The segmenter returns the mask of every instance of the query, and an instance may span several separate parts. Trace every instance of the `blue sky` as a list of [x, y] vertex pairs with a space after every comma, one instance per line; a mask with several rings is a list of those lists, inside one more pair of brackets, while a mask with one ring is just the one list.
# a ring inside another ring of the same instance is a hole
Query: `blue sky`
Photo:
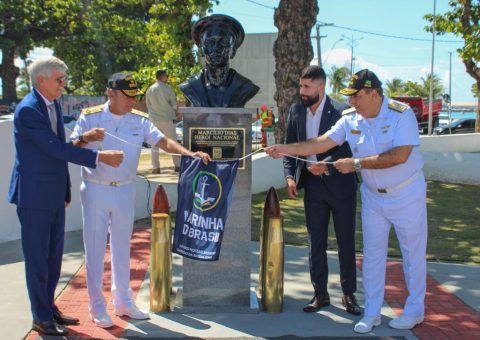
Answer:
[[[355, 63], [354, 70], [370, 67], [384, 82], [395, 77], [405, 80], [420, 81], [420, 77], [424, 77], [430, 72], [432, 35], [424, 30], [427, 23], [423, 18], [424, 14], [433, 12], [433, 0], [318, 0], [320, 10], [317, 18], [318, 22], [331, 23], [345, 28], [330, 26], [321, 27], [321, 35], [328, 36], [321, 39], [322, 57], [327, 74], [333, 65], [350, 67], [350, 58], [351, 54], [347, 39], [340, 40], [344, 35], [355, 40], [354, 50]], [[455, 51], [464, 44], [461, 39], [449, 34], [436, 38], [434, 66], [434, 72], [440, 76], [447, 93], [449, 82], [449, 52], [453, 52], [452, 57], [452, 102], [476, 102], [470, 89], [474, 81], [465, 71], [465, 67]], [[247, 33], [257, 33], [278, 32], [273, 22], [274, 7], [278, 6], [279, 0], [220, 0], [220, 4], [213, 7], [213, 13], [229, 14], [239, 20]], [[443, 13], [449, 10], [448, 0], [437, 0], [437, 13]], [[29, 55], [33, 58], [51, 54], [51, 50], [39, 48]], [[399, 39], [354, 31], [351, 29], [379, 34], [403, 37], [408, 39]], [[316, 41], [312, 38], [312, 45], [316, 55]], [[454, 41], [458, 42], [441, 42], [441, 40]], [[425, 39], [420, 41], [411, 39]], [[315, 35], [314, 29], [311, 36]]]
[[[327, 73], [333, 65], [350, 67], [350, 47], [347, 40], [341, 35], [353, 38], [356, 43], [354, 49], [355, 65], [354, 70], [365, 68], [372, 69], [384, 82], [395, 77], [404, 80], [420, 81], [420, 77], [425, 77], [430, 71], [432, 44], [432, 34], [423, 30], [427, 23], [422, 17], [428, 13], [433, 13], [433, 0], [318, 0], [319, 8], [318, 22], [331, 23], [345, 28], [330, 26], [321, 27], [321, 35], [328, 35], [321, 39], [322, 59]], [[434, 73], [440, 75], [447, 93], [449, 82], [449, 52], [453, 52], [452, 57], [452, 102], [476, 102], [470, 89], [475, 80], [466, 73], [464, 65], [458, 57], [456, 50], [463, 45], [463, 41], [451, 34], [436, 37], [434, 67]], [[247, 33], [257, 33], [278, 32], [273, 22], [274, 7], [278, 6], [279, 0], [220, 0], [220, 4], [213, 9], [213, 13], [221, 13], [233, 16], [241, 23]], [[436, 0], [436, 13], [443, 13], [449, 10], [448, 0]], [[404, 37], [409, 39], [400, 39], [358, 32], [350, 29], [386, 35]], [[312, 38], [312, 45], [316, 55], [316, 41]], [[441, 40], [456, 41], [458, 42], [441, 42]], [[425, 39], [425, 41], [411, 40], [413, 39]], [[314, 29], [311, 36], [315, 35]]]

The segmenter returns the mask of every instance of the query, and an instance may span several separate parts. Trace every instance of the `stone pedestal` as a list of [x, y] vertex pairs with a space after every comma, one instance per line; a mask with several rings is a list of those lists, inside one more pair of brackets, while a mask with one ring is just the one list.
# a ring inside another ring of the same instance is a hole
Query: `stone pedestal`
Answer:
[[[211, 262], [196, 261], [187, 258], [183, 258], [183, 307], [219, 309], [223, 311], [230, 308], [234, 311], [240, 309], [248, 309], [250, 305], [250, 252], [251, 230], [251, 157], [247, 157], [239, 166], [235, 182], [232, 203], [230, 207], [224, 234], [219, 261]], [[199, 144], [205, 148], [201, 151], [208, 151], [213, 158], [239, 158], [251, 153], [251, 128], [252, 116], [256, 110], [239, 108], [217, 108], [185, 107], [179, 109], [184, 118], [184, 131], [183, 138], [184, 146], [194, 151], [198, 150], [198, 137], [194, 136], [210, 131], [212, 136], [210, 147], [208, 142], [203, 141]], [[235, 135], [242, 139], [237, 146], [233, 147], [234, 142], [225, 137], [217, 137], [225, 131], [225, 135]], [[226, 146], [223, 150], [221, 145], [223, 140]]]

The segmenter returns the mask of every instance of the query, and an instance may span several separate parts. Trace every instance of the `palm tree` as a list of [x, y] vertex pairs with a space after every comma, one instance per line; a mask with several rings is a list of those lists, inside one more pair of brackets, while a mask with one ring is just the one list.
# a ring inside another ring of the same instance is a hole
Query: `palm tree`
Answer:
[[[430, 74], [420, 78], [421, 83], [409, 81], [405, 84], [405, 94], [412, 96], [429, 97], [430, 91]], [[437, 98], [442, 96], [444, 91], [443, 85], [441, 83], [441, 79], [438, 75], [434, 74], [432, 78], [433, 78], [433, 98]]]
[[387, 81], [386, 84], [386, 93], [387, 97], [391, 97], [400, 96], [404, 95], [405, 91], [405, 85], [403, 81], [401, 79], [397, 78], [393, 78], [391, 81]]
[[332, 66], [329, 76], [330, 86], [332, 87], [333, 95], [335, 98], [338, 94], [340, 90], [346, 87], [346, 83], [350, 74], [350, 70], [346, 67], [340, 67]]

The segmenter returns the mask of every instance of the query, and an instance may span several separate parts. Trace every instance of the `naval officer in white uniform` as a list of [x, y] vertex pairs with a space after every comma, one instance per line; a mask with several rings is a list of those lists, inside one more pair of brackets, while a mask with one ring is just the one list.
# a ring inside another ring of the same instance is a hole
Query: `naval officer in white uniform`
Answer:
[[[280, 157], [284, 154], [305, 156], [324, 152], [348, 140], [354, 157], [337, 160], [334, 165], [341, 173], [360, 172], [363, 180], [361, 187], [363, 240], [364, 244], [363, 279], [365, 294], [365, 305], [364, 316], [355, 326], [354, 330], [359, 333], [367, 333], [381, 323], [380, 313], [384, 295], [385, 277], [389, 230], [393, 224], [401, 248], [406, 285], [409, 293], [402, 315], [388, 323], [391, 328], [410, 329], [424, 321], [424, 300], [426, 289], [426, 253], [427, 233], [426, 188], [425, 178], [422, 170], [423, 164], [418, 148], [420, 144], [417, 121], [413, 112], [407, 105], [389, 99], [383, 95], [380, 79], [372, 72], [366, 69], [353, 74], [348, 87], [340, 92], [348, 97], [353, 108], [344, 111], [342, 118], [324, 135], [305, 142], [286, 145], [275, 145], [265, 150], [274, 157]], [[314, 165], [311, 171], [316, 171]]]
[[[83, 211], [84, 237], [87, 277], [87, 285], [90, 301], [90, 315], [96, 325], [103, 328], [113, 327], [113, 323], [106, 311], [106, 302], [102, 293], [104, 261], [108, 234], [110, 234], [110, 245], [112, 261], [112, 273], [111, 288], [115, 314], [120, 316], [124, 315], [134, 319], [149, 319], [148, 313], [139, 310], [132, 299], [129, 283], [130, 277], [130, 240], [133, 227], [135, 190], [134, 183], [143, 141], [168, 152], [199, 157], [207, 164], [210, 159], [208, 155], [202, 152], [192, 153], [174, 140], [166, 137], [148, 119], [147, 114], [133, 109], [137, 96], [142, 93], [131, 75], [124, 73], [116, 73], [109, 78], [107, 90], [108, 102], [103, 105], [85, 109], [80, 117], [70, 139], [83, 141], [83, 146], [94, 150], [115, 148], [124, 152], [124, 161], [120, 167], [114, 168], [99, 164], [96, 169], [82, 168], [81, 200]], [[103, 141], [86, 143], [81, 134], [93, 128], [104, 129], [105, 135]]]

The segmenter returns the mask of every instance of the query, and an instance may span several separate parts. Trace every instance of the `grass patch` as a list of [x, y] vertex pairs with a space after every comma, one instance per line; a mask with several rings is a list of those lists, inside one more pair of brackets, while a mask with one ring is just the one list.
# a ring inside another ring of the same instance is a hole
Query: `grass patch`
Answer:
[[[480, 263], [480, 186], [455, 184], [432, 181], [428, 181], [427, 192], [428, 233], [427, 256], [428, 260], [454, 261], [461, 262]], [[308, 239], [306, 229], [303, 204], [303, 190], [298, 200], [292, 200], [287, 197], [285, 188], [277, 191], [284, 219], [284, 237], [286, 243], [296, 245], [308, 245]], [[263, 211], [263, 205], [266, 193], [252, 195], [252, 240], [258, 240], [260, 223]], [[361, 214], [361, 200], [358, 196], [357, 213], [356, 248], [359, 253], [362, 249]], [[390, 231], [389, 256], [400, 257], [401, 255], [395, 233]], [[328, 235], [328, 249], [337, 250], [336, 240], [331, 220]]]

